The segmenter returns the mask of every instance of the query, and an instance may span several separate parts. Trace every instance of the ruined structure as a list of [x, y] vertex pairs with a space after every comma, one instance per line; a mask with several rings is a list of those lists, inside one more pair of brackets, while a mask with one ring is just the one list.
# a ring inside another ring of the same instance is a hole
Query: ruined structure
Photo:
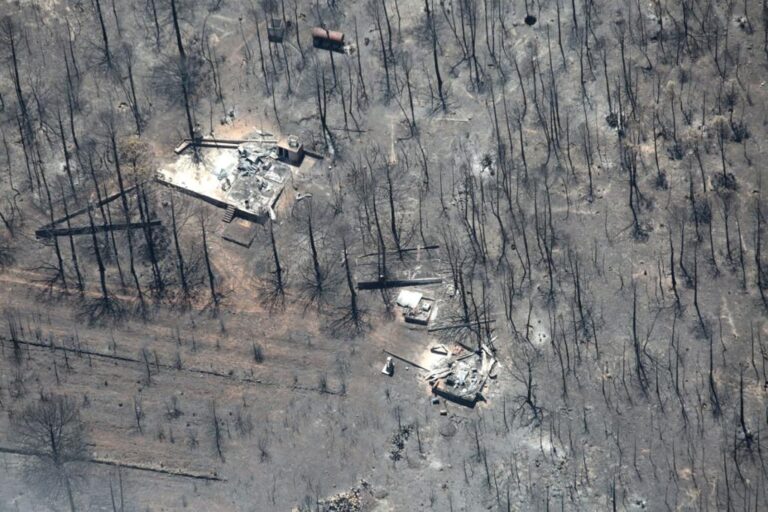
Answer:
[[284, 137], [279, 140], [277, 146], [278, 154], [278, 158], [282, 161], [296, 166], [300, 165], [304, 157], [304, 149], [303, 145], [295, 135], [289, 135], [291, 136]]
[[[207, 201], [226, 210], [224, 221], [230, 222], [237, 217], [261, 223], [275, 216], [274, 209], [287, 181], [305, 160], [303, 146], [296, 137], [287, 137], [280, 143], [270, 134], [257, 132], [247, 140], [222, 140], [205, 139], [193, 142], [185, 141], [175, 151], [180, 155], [175, 162], [159, 170], [156, 179], [161, 183], [178, 188], [188, 194]], [[315, 162], [306, 162], [310, 166]]]

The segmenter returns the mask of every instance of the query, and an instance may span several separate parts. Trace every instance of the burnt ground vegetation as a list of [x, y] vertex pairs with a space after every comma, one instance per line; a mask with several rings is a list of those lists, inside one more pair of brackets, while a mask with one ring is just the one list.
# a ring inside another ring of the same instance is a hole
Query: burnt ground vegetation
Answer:
[[[768, 445], [768, 282], [766, 176], [768, 5], [764, 0], [620, 0], [323, 0], [1, 0], [0, 38], [0, 275], [3, 311], [0, 368], [0, 509], [7, 510], [561, 510], [765, 510]], [[172, 161], [178, 140], [204, 134], [237, 139], [257, 129], [296, 136], [325, 159], [291, 179], [273, 220], [260, 227], [249, 250], [221, 239], [223, 211], [154, 182], [158, 167]], [[490, 346], [500, 365], [474, 409], [444, 402], [435, 405], [416, 368], [398, 360], [392, 378], [381, 375], [385, 349], [417, 362], [432, 342]], [[391, 279], [426, 268], [444, 278], [431, 292], [440, 302], [440, 318], [468, 327], [439, 334], [405, 327], [394, 304], [395, 291], [357, 290], [361, 277]], [[345, 53], [312, 48], [311, 28], [319, 25], [345, 33]], [[440, 245], [430, 262], [419, 261], [408, 248]], [[62, 218], [63, 236], [35, 236], [38, 229]], [[267, 40], [273, 18], [286, 28], [281, 44]], [[122, 223], [139, 227], [118, 231], [99, 228]]]

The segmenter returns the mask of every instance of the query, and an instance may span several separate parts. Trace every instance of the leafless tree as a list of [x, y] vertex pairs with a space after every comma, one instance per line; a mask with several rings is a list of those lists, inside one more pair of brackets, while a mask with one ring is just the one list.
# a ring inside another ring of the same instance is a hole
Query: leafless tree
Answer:
[[219, 416], [216, 407], [216, 401], [211, 401], [211, 428], [214, 438], [214, 445], [218, 456], [223, 463], [225, 460], [223, 452], [223, 438], [222, 424], [223, 420]]
[[39, 401], [30, 404], [13, 416], [12, 427], [21, 445], [32, 455], [31, 462], [26, 469], [28, 476], [34, 484], [46, 492], [50, 492], [55, 496], [63, 490], [66, 494], [71, 512], [76, 512], [74, 484], [81, 475], [76, 464], [82, 460], [85, 452], [85, 440], [83, 426], [75, 400], [65, 396], [41, 396]]
[[342, 245], [343, 247], [342, 256], [345, 272], [345, 279], [349, 295], [349, 304], [338, 307], [338, 315], [331, 323], [331, 327], [332, 331], [340, 335], [352, 336], [364, 333], [369, 327], [366, 311], [359, 302], [359, 297], [355, 285], [352, 272], [352, 267], [347, 245], [346, 238], [342, 236]]
[[282, 308], [285, 304], [285, 296], [286, 286], [285, 277], [286, 269], [282, 266], [274, 231], [274, 222], [269, 220], [268, 227], [269, 231], [270, 243], [274, 268], [271, 273], [271, 275], [266, 281], [263, 287], [265, 302], [272, 307], [277, 307]]

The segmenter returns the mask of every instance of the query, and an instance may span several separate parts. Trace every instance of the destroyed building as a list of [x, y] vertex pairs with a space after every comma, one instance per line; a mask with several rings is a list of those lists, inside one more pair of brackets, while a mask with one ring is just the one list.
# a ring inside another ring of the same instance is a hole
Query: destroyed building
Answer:
[[489, 378], [495, 378], [494, 369], [498, 363], [495, 356], [487, 346], [483, 345], [480, 351], [470, 351], [459, 345], [449, 349], [443, 345], [431, 348], [432, 352], [442, 356], [424, 378], [431, 386], [434, 394], [459, 404], [471, 407], [479, 400], [483, 399], [482, 392]]
[[179, 156], [176, 161], [158, 171], [156, 178], [160, 183], [174, 187], [226, 210], [224, 221], [229, 222], [235, 217], [261, 223], [270, 218], [275, 218], [275, 208], [286, 183], [305, 160], [303, 146], [295, 136], [286, 137], [281, 143], [271, 134], [258, 132], [246, 140], [222, 140], [204, 139], [197, 141], [186, 141], [175, 149]]

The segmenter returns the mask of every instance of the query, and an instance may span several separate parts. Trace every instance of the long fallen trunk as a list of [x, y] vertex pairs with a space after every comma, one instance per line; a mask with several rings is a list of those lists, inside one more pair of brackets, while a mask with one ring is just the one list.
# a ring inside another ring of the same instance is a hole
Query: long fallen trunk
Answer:
[[419, 279], [391, 280], [367, 281], [358, 281], [357, 286], [358, 290], [374, 290], [392, 288], [438, 284], [443, 282], [443, 278], [421, 278]]
[[[156, 473], [172, 476], [202, 480], [222, 482], [227, 480], [219, 477], [215, 472], [203, 473], [193, 472], [170, 468], [158, 468], [153, 466], [127, 463], [108, 459], [83, 457], [76, 460], [77, 461], [123, 468]], [[20, 448], [13, 448], [0, 446], [0, 453], [6, 453], [15, 455], [26, 456], [49, 457], [49, 454], [42, 452]]]

